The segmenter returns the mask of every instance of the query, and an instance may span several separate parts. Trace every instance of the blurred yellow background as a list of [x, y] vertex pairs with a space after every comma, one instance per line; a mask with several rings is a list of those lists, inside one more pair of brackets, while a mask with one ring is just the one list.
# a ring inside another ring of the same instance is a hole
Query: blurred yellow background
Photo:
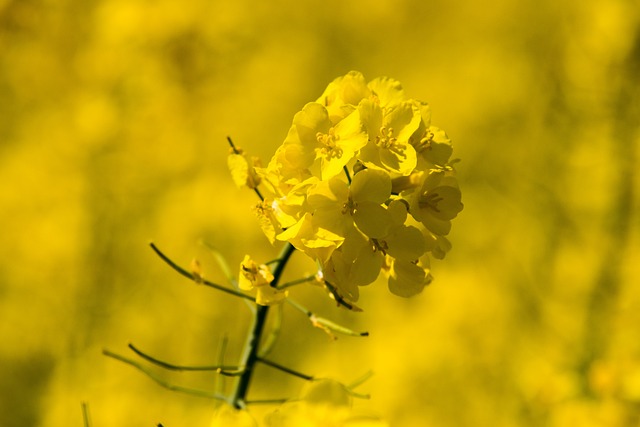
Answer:
[[[433, 262], [434, 284], [418, 297], [404, 301], [390, 294], [382, 281], [362, 291], [360, 315], [338, 310], [316, 289], [295, 289], [295, 297], [323, 315], [372, 334], [367, 338], [342, 337], [334, 343], [287, 306], [284, 331], [272, 358], [297, 370], [350, 382], [371, 368], [377, 374], [360, 389], [373, 399], [355, 402], [357, 411], [379, 415], [395, 426], [640, 426], [640, 227], [639, 202], [640, 2], [629, 0], [518, 1], [370, 0], [237, 1], [203, 0], [0, 0], [0, 424], [5, 427], [82, 426], [81, 401], [89, 404], [93, 426], [208, 426], [214, 403], [162, 389], [134, 369], [100, 354], [103, 347], [126, 355], [129, 341], [157, 357], [183, 364], [214, 364], [222, 337], [228, 336], [227, 363], [238, 357], [250, 319], [243, 302], [196, 285], [173, 273], [146, 245], [151, 240], [183, 266], [198, 257], [206, 277], [222, 283], [224, 276], [200, 240], [220, 248], [235, 267], [246, 253], [263, 262], [276, 256], [278, 249], [269, 246], [250, 210], [256, 195], [235, 188], [226, 169], [227, 137], [266, 162], [285, 136], [293, 116], [306, 102], [316, 99], [329, 81], [355, 68], [369, 79], [386, 74], [402, 82], [408, 95], [432, 104], [433, 124], [446, 130], [453, 141], [465, 208], [452, 227], [453, 250], [445, 260]], [[295, 396], [302, 381], [262, 367], [251, 393], [254, 398]], [[212, 389], [212, 374], [180, 374], [157, 371], [180, 385]], [[311, 266], [297, 254], [289, 277], [309, 273]]]

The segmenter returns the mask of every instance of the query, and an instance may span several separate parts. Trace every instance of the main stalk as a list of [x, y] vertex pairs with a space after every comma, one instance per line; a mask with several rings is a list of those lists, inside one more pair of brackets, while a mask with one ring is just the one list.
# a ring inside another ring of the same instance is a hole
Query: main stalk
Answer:
[[[270, 306], [257, 305], [256, 313], [252, 327], [248, 335], [240, 365], [244, 367], [243, 371], [236, 385], [231, 402], [233, 406], [239, 409], [246, 407], [246, 399], [255, 366], [258, 360], [259, 345], [266, 323], [267, 316], [269, 311]], [[295, 249], [289, 242], [282, 249], [273, 272], [274, 279], [270, 286], [277, 286], [288, 261]]]

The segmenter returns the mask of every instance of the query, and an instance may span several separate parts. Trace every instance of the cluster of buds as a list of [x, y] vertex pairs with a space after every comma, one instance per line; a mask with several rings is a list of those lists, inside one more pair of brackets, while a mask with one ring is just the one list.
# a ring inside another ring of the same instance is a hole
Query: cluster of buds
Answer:
[[461, 195], [455, 174], [451, 143], [445, 132], [431, 125], [430, 110], [426, 103], [407, 98], [399, 81], [384, 77], [367, 82], [361, 73], [353, 71], [330, 83], [317, 101], [309, 103], [296, 115], [286, 138], [266, 167], [261, 167], [258, 161], [250, 159], [234, 147], [229, 163], [236, 183], [256, 190], [262, 199], [256, 209], [262, 229], [271, 242], [287, 241], [317, 262], [323, 279], [337, 298], [350, 302], [358, 300], [360, 287], [374, 282], [382, 272], [387, 278], [390, 292], [405, 297], [415, 295], [431, 282], [430, 256], [442, 259], [451, 246], [446, 237], [451, 227], [451, 221], [462, 210]]

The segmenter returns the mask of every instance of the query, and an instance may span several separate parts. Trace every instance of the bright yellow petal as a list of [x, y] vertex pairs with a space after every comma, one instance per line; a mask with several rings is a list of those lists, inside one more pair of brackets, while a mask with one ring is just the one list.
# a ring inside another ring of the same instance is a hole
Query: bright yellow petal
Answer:
[[375, 140], [375, 138], [378, 134], [383, 124], [383, 113], [381, 107], [377, 104], [365, 98], [358, 107], [358, 111], [363, 125], [367, 131], [370, 140]]
[[303, 109], [294, 116], [293, 124], [297, 132], [299, 138], [299, 142], [304, 145], [315, 145], [317, 141], [317, 132], [328, 133], [331, 125], [326, 108], [320, 104], [313, 102], [305, 105]]
[[381, 204], [385, 202], [390, 197], [391, 191], [391, 178], [387, 172], [378, 170], [365, 169], [355, 174], [352, 181], [350, 188], [351, 195], [354, 201], [358, 202], [363, 201], [369, 201]]
[[400, 82], [394, 79], [387, 77], [380, 77], [369, 82], [368, 86], [379, 100], [381, 106], [391, 106], [404, 101], [405, 96], [404, 91]]
[[417, 164], [417, 157], [415, 149], [411, 144], [397, 142], [393, 148], [387, 149], [380, 149], [379, 151], [380, 163], [387, 169], [405, 176], [410, 175], [414, 170]]
[[231, 173], [232, 178], [237, 187], [242, 187], [246, 185], [248, 180], [249, 174], [249, 166], [247, 160], [244, 155], [238, 154], [230, 154], [227, 160], [228, 166]]
[[268, 306], [277, 304], [282, 302], [288, 295], [287, 291], [280, 290], [268, 285], [257, 287], [256, 302], [259, 305]]
[[389, 235], [384, 239], [387, 244], [386, 252], [391, 256], [400, 260], [409, 261], [414, 261], [421, 257], [425, 252], [426, 248], [425, 239], [423, 233], [417, 228], [413, 226], [400, 226], [392, 229]]
[[353, 215], [353, 219], [358, 228], [366, 235], [372, 238], [382, 238], [386, 236], [393, 223], [390, 216], [385, 208], [375, 202], [364, 201], [358, 202], [357, 207]]
[[398, 296], [407, 298], [415, 295], [421, 292], [431, 281], [431, 277], [428, 271], [420, 266], [410, 262], [394, 260], [388, 282], [389, 291]]
[[375, 251], [369, 247], [363, 247], [360, 252], [358, 257], [354, 261], [350, 271], [349, 280], [358, 286], [365, 286], [375, 281], [380, 274], [384, 258], [383, 254], [379, 251]]
[[399, 142], [406, 143], [410, 140], [409, 139], [418, 128], [420, 124], [421, 120], [420, 112], [414, 104], [413, 102], [404, 102], [394, 107], [384, 118], [384, 126], [394, 130]]
[[392, 201], [389, 205], [387, 209], [393, 223], [393, 224], [398, 225], [404, 224], [408, 215], [408, 203], [401, 199], [397, 199]]

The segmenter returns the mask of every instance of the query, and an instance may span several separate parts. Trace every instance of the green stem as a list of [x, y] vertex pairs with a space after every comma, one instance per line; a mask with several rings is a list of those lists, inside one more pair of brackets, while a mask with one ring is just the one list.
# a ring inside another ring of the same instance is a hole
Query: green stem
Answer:
[[[267, 316], [269, 311], [269, 306], [258, 305], [252, 328], [249, 334], [245, 345], [243, 357], [239, 365], [245, 368], [238, 381], [231, 399], [232, 405], [237, 408], [246, 408], [246, 399], [255, 366], [259, 359], [258, 353], [259, 345], [266, 323]], [[288, 261], [295, 249], [289, 242], [283, 247], [273, 272], [274, 279], [270, 286], [277, 287], [285, 267]]]
[[255, 298], [239, 291], [222, 286], [196, 276], [178, 265], [169, 258], [151, 241], [150, 246], [161, 259], [180, 274], [192, 280], [197, 283], [205, 285], [226, 293], [248, 300], [255, 301]]

